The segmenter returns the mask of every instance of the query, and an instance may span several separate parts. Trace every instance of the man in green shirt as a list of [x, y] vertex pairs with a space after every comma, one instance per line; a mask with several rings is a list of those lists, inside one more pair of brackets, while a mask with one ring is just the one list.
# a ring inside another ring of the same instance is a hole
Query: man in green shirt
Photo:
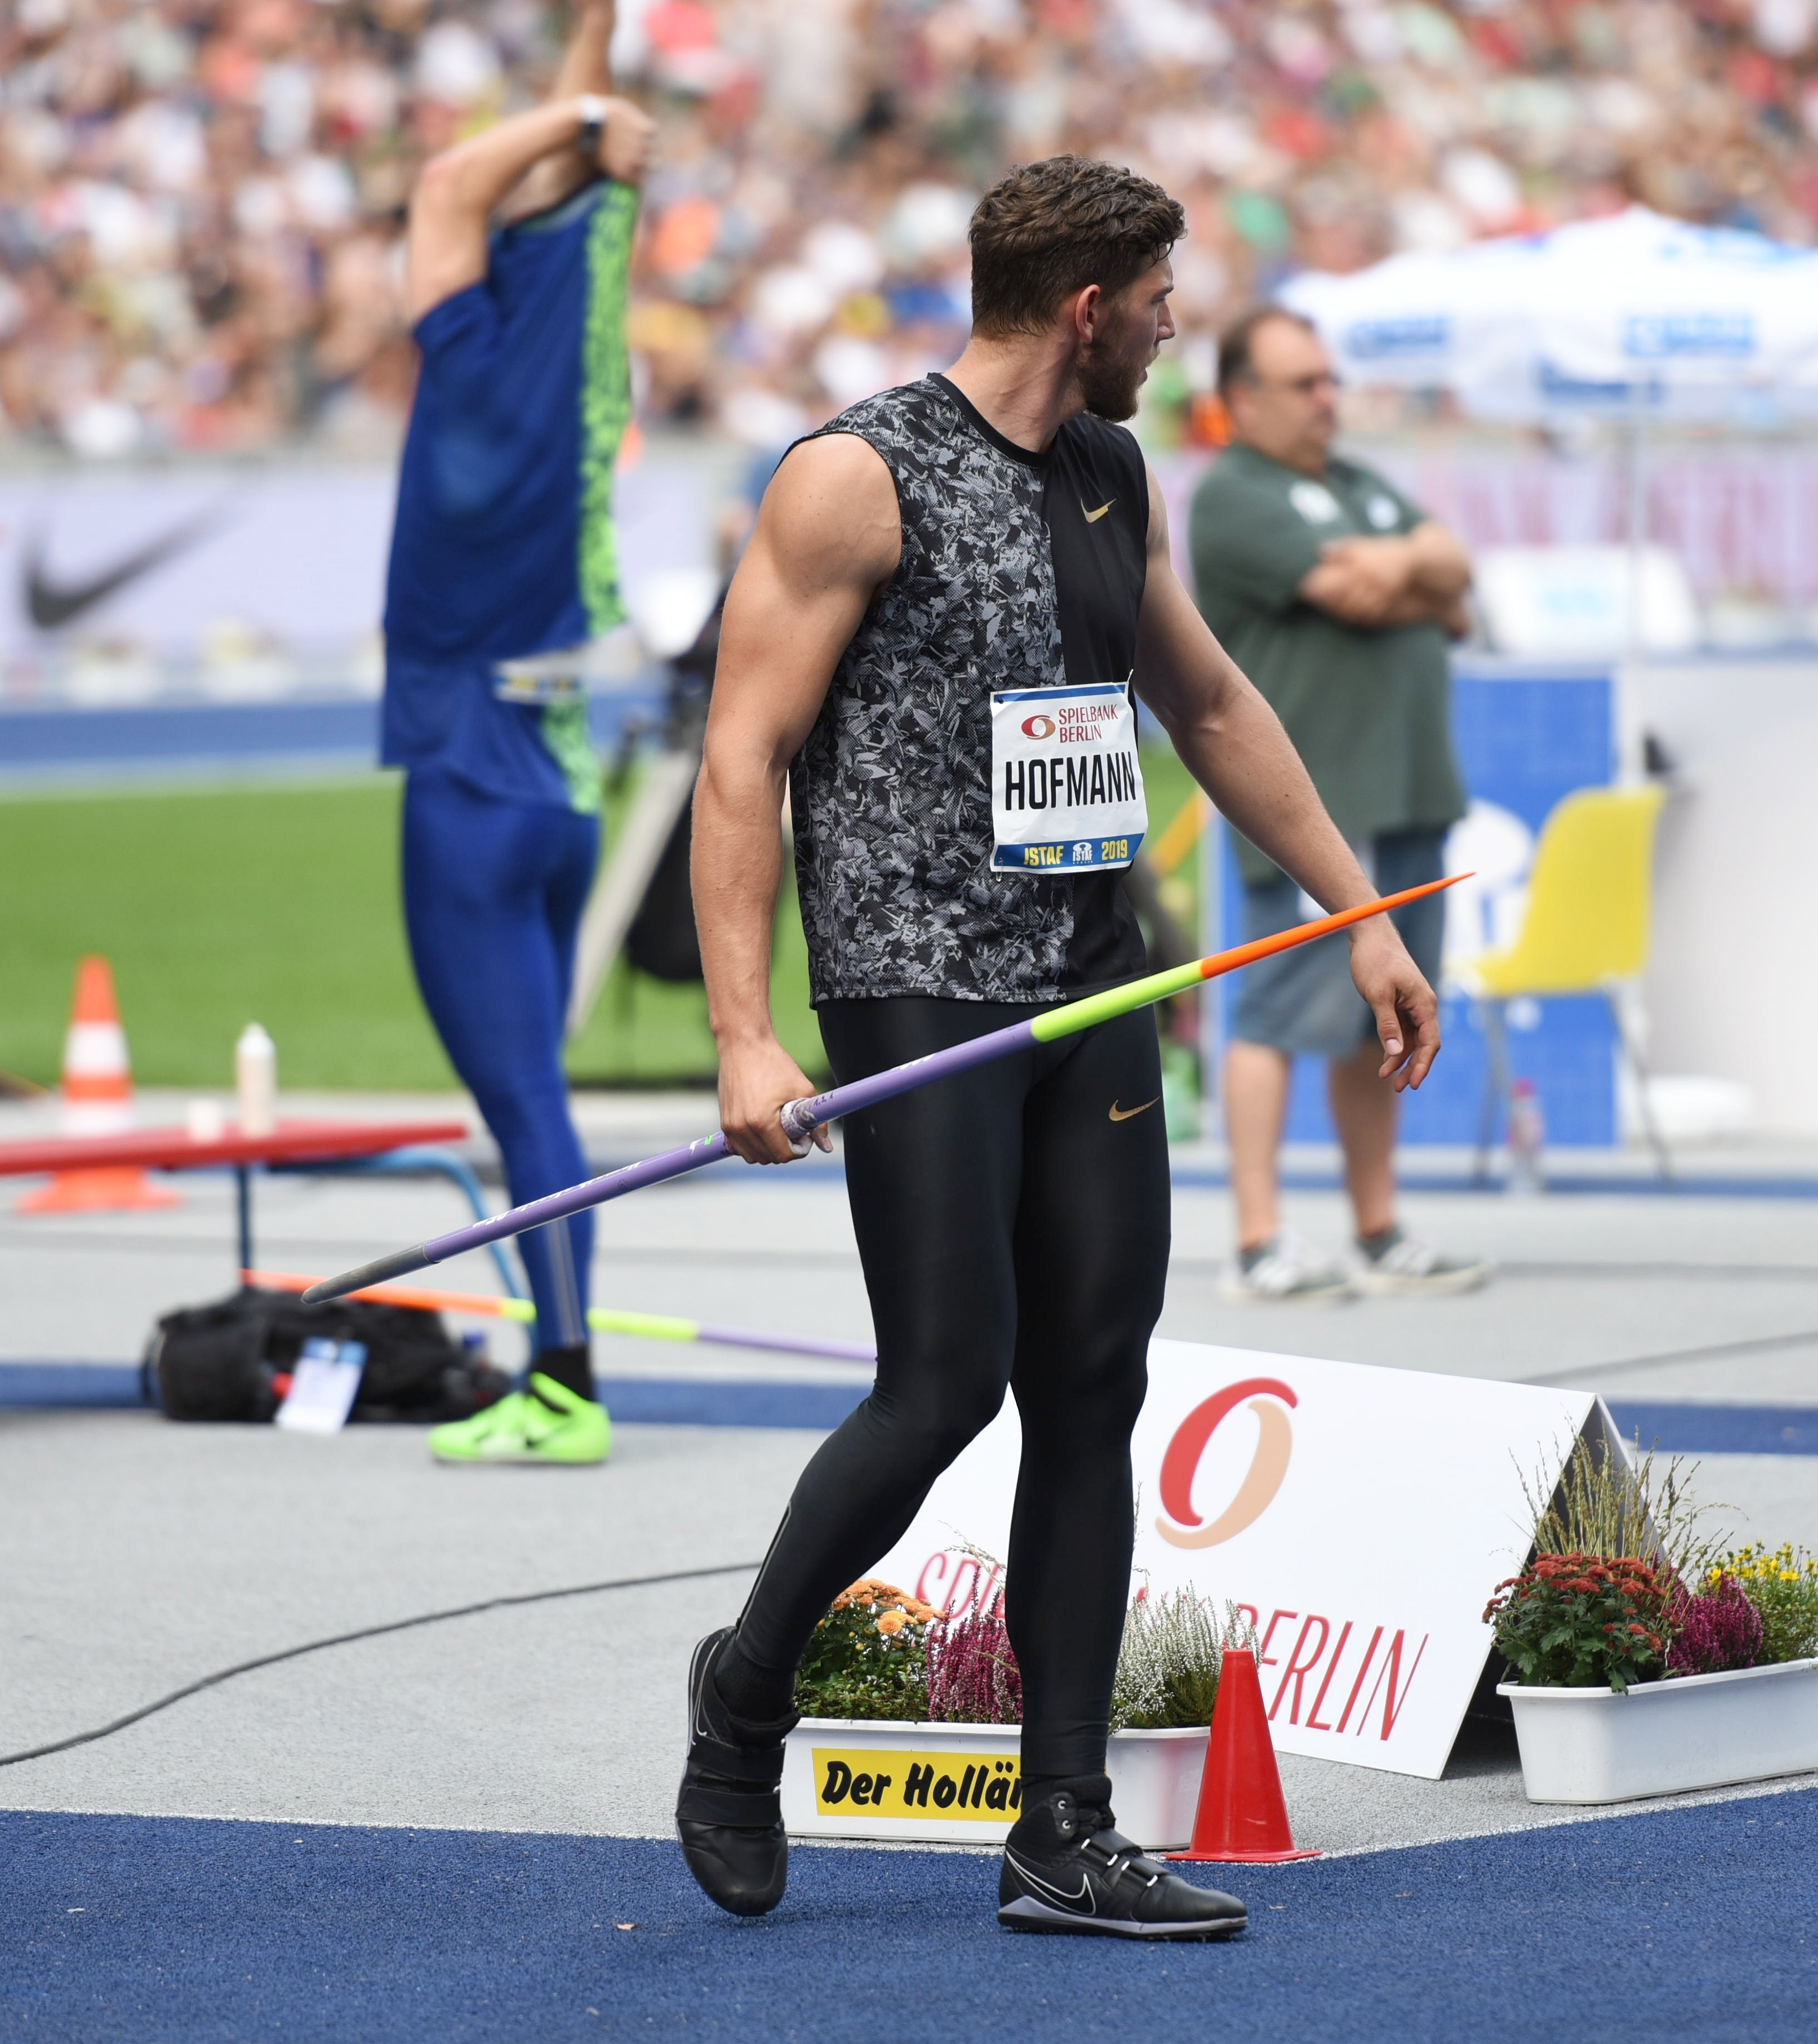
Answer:
[[[1221, 338], [1218, 378], [1234, 440], [1200, 486], [1191, 510], [1190, 536], [1199, 605], [1212, 630], [1280, 716], [1328, 811], [1382, 893], [1439, 877], [1445, 829], [1466, 808], [1450, 736], [1447, 639], [1464, 633], [1470, 560], [1458, 540], [1374, 471], [1332, 455], [1338, 379], [1313, 325], [1282, 307], [1265, 305], [1244, 315]], [[1378, 1075], [1372, 1014], [1351, 983], [1344, 943], [1330, 938], [1249, 967], [1237, 993], [1225, 1076], [1225, 1114], [1238, 1226], [1238, 1254], [1228, 1294], [1255, 1299], [1334, 1297], [1356, 1290], [1457, 1291], [1481, 1283], [1489, 1273], [1482, 1262], [1450, 1258], [1404, 1234], [1395, 1218], [1396, 1093]], [[1280, 1227], [1277, 1162], [1295, 1053], [1328, 1058], [1332, 1114], [1343, 1145], [1358, 1244], [1349, 1265], [1322, 1257]], [[1313, 913], [1280, 869], [1238, 837], [1247, 939], [1275, 932]], [[1429, 897], [1394, 916], [1422, 974], [1438, 985], [1443, 926], [1443, 897]]]

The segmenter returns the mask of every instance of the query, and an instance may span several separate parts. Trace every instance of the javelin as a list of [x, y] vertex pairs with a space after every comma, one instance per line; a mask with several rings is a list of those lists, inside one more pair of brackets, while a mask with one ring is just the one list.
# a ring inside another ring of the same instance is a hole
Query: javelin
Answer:
[[[1436, 892], [1469, 875], [1459, 874], [1423, 884], [1060, 1006], [850, 1084], [787, 1104], [779, 1111], [782, 1129], [800, 1154], [814, 1128], [834, 1119], [1022, 1050], [1068, 1036], [1192, 989], [1202, 982]], [[317, 1303], [423, 1270], [463, 1253], [707, 1166], [734, 1154], [723, 1131], [403, 1250], [311, 1285], [302, 1295], [305, 1304]]]
[[[587, 1312], [588, 1325], [594, 1331], [648, 1339], [762, 1350], [842, 1361], [875, 1362], [875, 1349], [871, 1345], [700, 1322], [675, 1316], [597, 1307]], [[434, 1312], [448, 1312], [529, 1323], [536, 1318], [536, 1307], [528, 1300], [438, 1289], [394, 1286], [383, 1289], [363, 1289], [345, 1295], [356, 1301]], [[244, 1269], [240, 1274], [243, 1284], [292, 1293], [306, 1293], [317, 1280], [294, 1274]]]

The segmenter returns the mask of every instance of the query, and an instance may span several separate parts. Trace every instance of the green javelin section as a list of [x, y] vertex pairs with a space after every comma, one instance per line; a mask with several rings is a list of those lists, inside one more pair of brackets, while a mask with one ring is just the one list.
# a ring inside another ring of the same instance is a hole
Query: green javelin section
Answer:
[[1196, 961], [1064, 1005], [1035, 1018], [1029, 1025], [1036, 1041], [1051, 1041], [1075, 1033], [1199, 986], [1202, 980], [1201, 962]]
[[599, 1331], [681, 1342], [690, 1342], [698, 1339], [699, 1324], [682, 1318], [600, 1308], [590, 1308], [588, 1316], [589, 1325]]
[[[594, 1307], [587, 1315], [589, 1325], [596, 1331], [689, 1343], [698, 1339], [699, 1324], [682, 1318]], [[535, 1308], [530, 1301], [512, 1298], [498, 1301], [502, 1316], [516, 1322], [528, 1323], [535, 1319]]]

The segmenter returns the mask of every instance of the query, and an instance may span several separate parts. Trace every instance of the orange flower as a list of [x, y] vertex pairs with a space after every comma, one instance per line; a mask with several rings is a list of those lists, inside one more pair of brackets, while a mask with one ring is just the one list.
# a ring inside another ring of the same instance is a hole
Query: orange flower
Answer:
[[908, 1621], [905, 1615], [899, 1610], [891, 1610], [886, 1612], [875, 1620], [875, 1628], [879, 1634], [890, 1637], [904, 1628]]

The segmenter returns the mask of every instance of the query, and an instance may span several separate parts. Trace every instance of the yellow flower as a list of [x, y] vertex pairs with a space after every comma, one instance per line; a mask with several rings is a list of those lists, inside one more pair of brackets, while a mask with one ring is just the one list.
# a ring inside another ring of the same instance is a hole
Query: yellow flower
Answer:
[[901, 1630], [909, 1621], [901, 1611], [893, 1610], [886, 1612], [875, 1621], [875, 1628], [879, 1634], [887, 1636], [893, 1635]]

